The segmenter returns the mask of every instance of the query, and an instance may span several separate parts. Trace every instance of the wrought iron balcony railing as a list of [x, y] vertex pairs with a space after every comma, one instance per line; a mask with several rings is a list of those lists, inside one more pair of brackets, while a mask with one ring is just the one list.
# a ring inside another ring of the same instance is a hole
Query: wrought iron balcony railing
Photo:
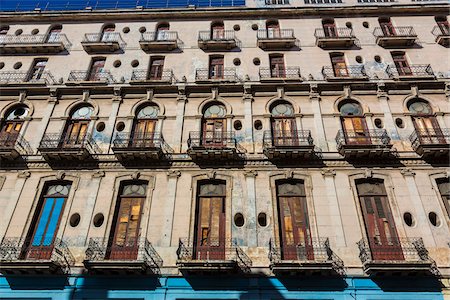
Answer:
[[362, 79], [367, 78], [367, 75], [365, 70], [364, 65], [351, 65], [349, 66], [344, 67], [340, 67], [324, 66], [322, 69], [322, 75], [323, 75], [325, 79], [335, 78], [352, 79]]
[[315, 31], [314, 36], [318, 39], [344, 39], [355, 38], [355, 36], [353, 32], [353, 29], [349, 28], [332, 28], [328, 29], [320, 28], [316, 28]]
[[404, 77], [402, 76], [409, 77], [433, 77], [435, 76], [433, 71], [430, 65], [428, 64], [426, 65], [411, 65], [407, 67], [403, 67], [387, 66], [386, 71], [389, 77]]
[[281, 131], [273, 131], [267, 130], [269, 131], [264, 131], [263, 142], [264, 148], [281, 147], [279, 148], [286, 147], [295, 147], [308, 146], [312, 146], [314, 143], [310, 130]]
[[338, 149], [342, 148], [343, 146], [350, 145], [355, 145], [366, 146], [370, 145], [379, 146], [386, 146], [390, 144], [390, 138], [385, 129], [372, 129], [374, 130], [357, 131], [339, 130], [336, 136], [336, 141]]
[[431, 129], [415, 130], [411, 133], [409, 138], [411, 142], [412, 146], [415, 151], [419, 146], [426, 145], [450, 145], [450, 128], [435, 129]]
[[25, 155], [33, 153], [29, 144], [20, 133], [10, 133], [2, 132], [4, 133], [0, 133], [0, 152], [3, 151], [9, 151], [13, 150], [17, 151], [20, 155]]
[[432, 34], [437, 37], [442, 36], [450, 36], [450, 28], [445, 26], [440, 26], [436, 25], [436, 27], [435, 25], [432, 31]]
[[53, 239], [53, 238], [44, 237], [38, 238], [36, 237], [32, 240], [38, 240], [40, 241], [39, 245], [35, 245], [31, 239], [15, 238], [17, 237], [9, 238], [5, 237], [0, 244], [0, 266], [5, 263], [12, 264], [17, 262], [19, 264], [24, 261], [31, 262], [49, 261], [59, 266], [64, 273], [68, 273], [70, 266], [73, 266], [75, 262], [74, 258], [67, 246], [63, 241], [57, 238]]
[[210, 239], [203, 241], [201, 245], [193, 241], [186, 238], [179, 239], [179, 243], [177, 253], [178, 261], [184, 263], [200, 261], [210, 262], [217, 261], [231, 261], [235, 263], [244, 271], [249, 271], [252, 264], [250, 257], [238, 246], [235, 239], [216, 240]]
[[216, 132], [206, 131], [203, 132], [190, 132], [189, 137], [187, 142], [189, 148], [199, 148], [197, 147], [206, 148], [214, 148], [219, 149], [224, 148], [237, 148], [237, 142], [235, 137], [235, 133], [231, 131]]
[[57, 83], [54, 78], [50, 72], [46, 71], [43, 72], [37, 76], [33, 76], [28, 72], [8, 71], [0, 72], [0, 84], [8, 84], [29, 83], [44, 84], [49, 85]]
[[146, 70], [133, 70], [131, 77], [132, 82], [133, 81], [151, 81], [164, 82], [171, 83], [174, 81], [174, 77], [173, 72], [171, 69], [164, 69], [163, 71], [155, 74]]
[[198, 37], [198, 41], [204, 42], [213, 41], [219, 41], [217, 42], [224, 41], [231, 41], [236, 40], [235, 34], [235, 30], [225, 30], [221, 31], [216, 31], [218, 32], [212, 31], [200, 31]]
[[118, 149], [142, 149], [142, 151], [148, 150], [156, 148], [161, 150], [166, 153], [173, 153], [173, 149], [166, 143], [161, 132], [140, 133], [118, 132], [115, 137], [113, 141], [113, 146]]
[[301, 79], [300, 68], [298, 67], [288, 67], [281, 69], [273, 69], [266, 67], [261, 67], [259, 71], [260, 80], [261, 79], [277, 79], [275, 78], [284, 79]]
[[114, 78], [113, 77], [109, 71], [105, 70], [101, 72], [97, 72], [93, 73], [88, 71], [71, 71], [69, 75], [68, 80], [70, 82], [102, 82], [111, 83], [115, 82]]
[[91, 238], [89, 241], [88, 247], [86, 251], [86, 261], [92, 262], [113, 261], [121, 261], [122, 263], [127, 261], [134, 262], [143, 262], [156, 274], [160, 273], [159, 269], [162, 265], [163, 261], [151, 244], [146, 238], [141, 238], [135, 241], [126, 242], [122, 245], [115, 244], [110, 240], [106, 238]]
[[124, 41], [121, 36], [121, 34], [117, 32], [107, 32], [103, 33], [89, 33], [85, 34], [82, 43], [86, 44], [93, 43], [118, 43], [120, 47], [124, 47], [126, 45]]
[[294, 33], [294, 29], [281, 29], [275, 30], [265, 29], [261, 29], [257, 31], [257, 38], [258, 40], [263, 39], [273, 40], [284, 39], [295, 39]]
[[40, 151], [57, 151], [81, 149], [86, 149], [89, 153], [94, 154], [98, 154], [102, 152], [90, 134], [86, 134], [78, 136], [71, 136], [66, 133], [61, 134], [59, 133], [49, 133], [44, 135], [40, 143], [39, 148]]
[[196, 76], [195, 74], [196, 81], [223, 81], [236, 82], [238, 81], [238, 77], [236, 73], [236, 68], [230, 67], [226, 68], [225, 67], [222, 71], [214, 72], [206, 68], [196, 69]]
[[324, 263], [329, 262], [335, 272], [341, 275], [345, 275], [344, 265], [343, 261], [334, 253], [330, 247], [329, 240], [328, 238], [316, 238], [302, 244], [283, 246], [276, 245], [273, 240], [269, 240], [269, 259], [272, 264], [280, 263], [284, 261], [301, 261], [311, 263]]
[[145, 32], [141, 34], [140, 42], [164, 42], [171, 41], [178, 42], [179, 40], [178, 36], [178, 32], [174, 31], [167, 31], [163, 31], [149, 32]]
[[37, 44], [43, 45], [46, 44], [48, 45], [51, 44], [62, 44], [65, 48], [69, 48], [71, 45], [70, 41], [67, 39], [66, 35], [61, 33], [57, 34], [49, 34], [51, 35], [39, 34], [34, 35], [30, 34], [24, 34], [16, 36], [17, 35], [0, 35], [0, 45], [25, 45], [23, 46]]
[[373, 35], [378, 38], [379, 37], [415, 37], [417, 36], [412, 26], [405, 26], [403, 27], [396, 27], [386, 28], [384, 29], [380, 27], [376, 27], [373, 32]]

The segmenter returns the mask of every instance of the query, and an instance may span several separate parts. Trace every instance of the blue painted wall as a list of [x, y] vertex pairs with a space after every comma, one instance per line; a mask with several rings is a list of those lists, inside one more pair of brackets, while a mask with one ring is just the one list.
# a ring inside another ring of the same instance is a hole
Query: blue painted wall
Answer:
[[420, 278], [387, 278], [383, 280], [372, 280], [368, 278], [349, 277], [344, 279], [336, 279], [323, 277], [279, 279], [274, 277], [200, 277], [196, 278], [170, 277], [155, 278], [151, 277], [103, 277], [99, 276], [59, 277], [42, 277], [11, 276], [0, 278], [0, 299], [27, 299], [81, 300], [116, 299], [177, 300], [198, 299], [272, 300], [292, 299], [313, 300], [443, 300], [439, 283], [436, 279]]

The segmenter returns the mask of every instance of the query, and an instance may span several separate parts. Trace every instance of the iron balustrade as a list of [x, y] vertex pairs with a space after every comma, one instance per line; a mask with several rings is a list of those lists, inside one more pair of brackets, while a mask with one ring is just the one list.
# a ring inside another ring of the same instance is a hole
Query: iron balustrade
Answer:
[[132, 82], [133, 81], [151, 81], [168, 82], [170, 83], [174, 81], [174, 77], [173, 72], [171, 69], [165, 69], [159, 74], [152, 74], [150, 71], [146, 70], [133, 70], [131, 77]]
[[355, 38], [355, 36], [353, 32], [353, 29], [349, 28], [331, 28], [327, 29], [321, 28], [316, 28], [315, 31], [314, 36], [318, 39], [334, 39], [339, 38], [344, 39]]
[[436, 25], [436, 27], [435, 25], [431, 33], [437, 37], [442, 36], [450, 36], [450, 28], [447, 26], [440, 26]]
[[194, 148], [198, 147], [207, 148], [237, 148], [237, 142], [235, 137], [235, 133], [231, 131], [221, 131], [216, 132], [208, 131], [204, 131], [202, 132], [190, 132], [189, 137], [187, 142], [188, 144], [188, 148]]
[[115, 148], [126, 149], [141, 149], [144, 151], [150, 149], [160, 149], [167, 153], [173, 153], [173, 149], [166, 143], [162, 135], [162, 133], [158, 132], [141, 133], [125, 132], [118, 132], [115, 137], [113, 141], [113, 145]]
[[35, 245], [31, 239], [27, 239], [15, 237], [5, 237], [0, 244], [0, 262], [7, 262], [11, 263], [25, 261], [31, 262], [34, 261], [50, 261], [60, 266], [63, 272], [67, 274], [70, 270], [70, 267], [75, 264], [75, 260], [68, 248], [65, 242], [58, 238], [40, 237], [34, 237], [34, 240], [38, 240], [40, 241], [39, 245]]
[[56, 34], [52, 33], [50, 34], [38, 34], [34, 35], [30, 34], [22, 34], [17, 36], [15, 35], [0, 35], [0, 45], [24, 45], [24, 46], [28, 45], [41, 44], [39, 45], [50, 44], [48, 45], [55, 44], [55, 45], [62, 44], [65, 48], [69, 48], [72, 45], [65, 34], [60, 33]]
[[1, 133], [0, 134], [0, 151], [7, 151], [16, 150], [19, 154], [24, 155], [31, 154], [32, 152], [31, 148], [29, 144], [20, 133], [14, 132], [16, 133], [11, 133], [3, 132]]
[[53, 76], [50, 72], [46, 71], [42, 72], [38, 76], [34, 76], [29, 72], [7, 71], [3, 72], [0, 72], [0, 84], [8, 84], [27, 83], [25, 82], [32, 83], [44, 84], [48, 85], [55, 84], [56, 82]]
[[357, 131], [343, 130], [339, 130], [336, 136], [336, 141], [338, 149], [342, 148], [342, 146], [349, 145], [372, 145], [385, 146], [389, 145], [390, 141], [390, 137], [385, 129], [375, 129], [371, 130]]
[[412, 26], [406, 26], [402, 27], [387, 27], [384, 29], [381, 27], [376, 27], [373, 32], [373, 35], [378, 38], [379, 37], [415, 37], [417, 36]]
[[295, 39], [294, 33], [293, 29], [261, 29], [257, 31], [257, 38], [258, 40], [265, 39], [271, 40], [284, 39]]
[[103, 33], [89, 33], [85, 34], [82, 43], [88, 44], [93, 43], [118, 43], [122, 49], [126, 45], [119, 32], [105, 32]]
[[414, 150], [416, 150], [419, 146], [424, 145], [450, 145], [450, 128], [435, 129], [429, 128], [431, 129], [414, 130], [409, 137], [411, 143]]
[[109, 71], [105, 70], [104, 70], [100, 72], [92, 73], [88, 71], [80, 71], [76, 70], [70, 72], [68, 79], [69, 82], [80, 82], [87, 81], [85, 82], [92, 81], [90, 82], [104, 81], [108, 83], [114, 83], [115, 81], [113, 77]]
[[271, 79], [275, 78], [290, 79], [299, 79], [301, 78], [300, 69], [299, 67], [288, 67], [281, 69], [272, 69], [268, 67], [262, 67], [259, 69], [259, 73], [260, 79]]
[[263, 138], [263, 142], [264, 148], [283, 147], [309, 146], [312, 146], [314, 143], [313, 139], [309, 130], [302, 130], [280, 131], [272, 131], [268, 130], [264, 131]]
[[349, 65], [351, 66], [342, 67], [342, 68], [330, 66], [324, 66], [322, 69], [322, 75], [323, 75], [325, 79], [330, 78], [356, 78], [354, 79], [361, 78], [366, 78], [367, 76], [366, 71], [364, 65]]
[[426, 65], [412, 65], [405, 67], [387, 66], [386, 71], [389, 77], [407, 76], [416, 77], [414, 76], [421, 77], [429, 77], [427, 76], [433, 77], [435, 76], [433, 71], [430, 65], [428, 64]]
[[196, 69], [196, 71], [195, 75], [196, 81], [208, 81], [212, 80], [223, 81], [235, 82], [239, 80], [236, 73], [236, 69], [232, 67], [227, 67], [229, 68], [223, 68], [223, 71], [221, 72], [214, 73], [210, 70], [206, 68]]
[[101, 150], [100, 149], [91, 135], [87, 133], [82, 135], [76, 136], [72, 136], [67, 133], [59, 134], [61, 133], [49, 133], [44, 135], [40, 143], [39, 148], [40, 151], [57, 151], [82, 149], [86, 149], [90, 154], [100, 154]]
[[200, 31], [198, 37], [198, 41], [204, 42], [213, 41], [235, 41], [236, 39], [234, 30], [227, 30], [219, 31], [221, 30], [217, 31]]
[[155, 274], [160, 274], [159, 270], [163, 263], [163, 261], [150, 242], [145, 238], [138, 238], [137, 240], [124, 242], [123, 246], [113, 243], [112, 239], [104, 238], [90, 238], [86, 252], [86, 260], [91, 262], [112, 260], [125, 261], [140, 261], [145, 263], [152, 269]]
[[162, 30], [161, 31], [151, 32], [145, 32], [141, 34], [141, 37], [140, 42], [154, 42], [175, 41], [179, 41], [178, 34], [176, 31], [172, 31]]
[[230, 261], [234, 262], [244, 271], [250, 271], [250, 267], [252, 266], [252, 261], [250, 258], [237, 243], [235, 239], [225, 239], [221, 240], [209, 238], [207, 241], [202, 241], [201, 245], [192, 240], [185, 238], [181, 238], [179, 241], [179, 245], [177, 251], [177, 259], [182, 263], [200, 261]]

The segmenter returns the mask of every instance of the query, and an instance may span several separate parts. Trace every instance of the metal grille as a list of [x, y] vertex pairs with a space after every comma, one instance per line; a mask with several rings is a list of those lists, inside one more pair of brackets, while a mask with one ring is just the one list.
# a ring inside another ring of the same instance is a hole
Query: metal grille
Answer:
[[5, 133], [5, 132], [0, 134], [0, 150], [4, 151], [5, 150], [15, 150], [22, 155], [25, 155], [33, 153], [32, 152], [31, 148], [28, 142], [24, 139], [22, 135], [18, 133]]
[[151, 74], [149, 71], [145, 70], [133, 70], [131, 77], [131, 80], [140, 81], [151, 81], [166, 82], [170, 83], [174, 81], [174, 77], [173, 72], [171, 69], [165, 69], [160, 73], [162, 74]]
[[336, 68], [338, 67], [333, 68], [332, 66], [324, 66], [322, 69], [322, 73], [325, 79], [330, 78], [366, 78], [367, 76], [365, 69], [363, 65], [353, 65], [343, 68]]
[[235, 133], [231, 131], [214, 132], [210, 132], [190, 132], [189, 137], [187, 142], [189, 148], [195, 147], [214, 148], [236, 148], [237, 142], [235, 137]]
[[59, 150], [66, 150], [84, 149], [88, 150], [92, 154], [98, 154], [102, 152], [90, 134], [85, 134], [81, 136], [74, 137], [66, 136], [66, 133], [60, 134], [50, 134], [45, 134], [40, 143], [39, 148], [40, 151]]
[[398, 68], [394, 66], [388, 66], [386, 69], [386, 73], [387, 73], [389, 77], [406, 76], [434, 76], [434, 72], [429, 64], [427, 65], [411, 65], [407, 67], [400, 67]]
[[412, 144], [413, 149], [417, 149], [421, 145], [450, 145], [450, 129], [446, 128], [442, 129], [437, 129], [417, 130], [413, 131], [409, 138]]
[[223, 31], [219, 31], [219, 33], [214, 33], [211, 31], [200, 31], [198, 37], [198, 41], [231, 41], [236, 40], [235, 35], [235, 31], [233, 30], [221, 30]]
[[143, 42], [155, 42], [174, 41], [178, 41], [178, 33], [175, 31], [171, 31], [163, 30], [165, 31], [150, 32], [146, 32], [141, 34], [141, 37], [140, 41]]
[[389, 145], [390, 141], [390, 138], [385, 129], [372, 129], [374, 130], [357, 131], [339, 130], [336, 136], [336, 141], [338, 149], [345, 145], [377, 145], [381, 146], [385, 145]]
[[166, 143], [161, 133], [160, 132], [144, 133], [146, 134], [138, 133], [118, 132], [115, 137], [113, 144], [114, 148], [131, 149], [140, 149], [144, 150], [147, 149], [162, 149], [166, 153], [173, 153], [173, 149]]
[[308, 146], [313, 145], [314, 141], [309, 130], [297, 130], [293, 131], [265, 131], [263, 136], [263, 140], [264, 148], [281, 147]]
[[404, 27], [391, 27], [392, 29], [393, 34], [390, 34], [386, 31], [382, 31], [384, 30], [380, 27], [376, 27], [373, 32], [373, 35], [376, 37], [415, 37], [417, 36], [412, 26], [406, 26]]
[[39, 78], [35, 78], [31, 77], [29, 72], [7, 71], [5, 72], [0, 72], [0, 84], [6, 84], [23, 83], [27, 82], [32, 83], [37, 83], [49, 85], [57, 83], [56, 82], [53, 76], [50, 72], [46, 71], [42, 72], [42, 74], [40, 74]]
[[271, 68], [265, 67], [261, 67], [259, 71], [259, 75], [261, 79], [281, 78], [290, 79], [299, 79], [301, 78], [300, 69], [299, 67], [288, 67], [281, 69], [277, 69], [276, 72], [272, 71]]
[[126, 44], [122, 38], [120, 33], [116, 32], [106, 32], [104, 33], [89, 33], [85, 34], [82, 43], [117, 43], [121, 46], [119, 47], [124, 47]]
[[[316, 28], [315, 31], [314, 36], [317, 38], [324, 39], [331, 38], [329, 39], [344, 38], [354, 38], [355, 36], [353, 32], [353, 29], [349, 28], [333, 28], [329, 30], [326, 31], [322, 28]], [[332, 30], [334, 34], [329, 34], [331, 30]]]
[[295, 38], [293, 29], [277, 29], [271, 30], [261, 29], [257, 31], [257, 38], [260, 39], [293, 39]]
[[107, 83], [111, 83], [115, 82], [114, 78], [113, 77], [109, 71], [104, 70], [101, 72], [97, 72], [99, 73], [92, 74], [88, 71], [71, 71], [69, 75], [68, 80], [70, 82], [91, 81], [106, 81]]
[[34, 35], [28, 34], [22, 34], [17, 36], [15, 35], [4, 35], [0, 36], [0, 45], [21, 45], [42, 44], [62, 44], [65, 48], [69, 48], [71, 45], [70, 41], [67, 38], [65, 34], [60, 33], [56, 34], [52, 33], [51, 35], [39, 34]]
[[223, 81], [236, 82], [239, 80], [238, 79], [235, 68], [224, 68], [222, 74], [216, 74], [213, 76], [207, 68], [203, 68], [201, 69], [196, 69], [196, 81], [207, 81], [212, 80]]
[[436, 26], [438, 25], [434, 26], [433, 31], [432, 29], [432, 34], [436, 36], [448, 36], [450, 35], [450, 31], [449, 27], [441, 26]]

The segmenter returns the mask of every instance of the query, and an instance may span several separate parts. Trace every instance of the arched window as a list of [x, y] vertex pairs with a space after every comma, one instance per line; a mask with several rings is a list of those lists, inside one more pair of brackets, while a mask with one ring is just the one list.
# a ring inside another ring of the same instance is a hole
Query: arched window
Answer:
[[300, 180], [278, 180], [276, 183], [276, 189], [278, 209], [279, 228], [280, 232], [281, 252], [283, 260], [313, 260], [314, 256], [311, 232], [310, 228], [304, 181]]
[[158, 113], [159, 115], [159, 107], [154, 104], [147, 104], [149, 105], [142, 106], [137, 110], [136, 115], [133, 126], [132, 135], [132, 139], [131, 139], [133, 146], [138, 147], [151, 147], [153, 144], [155, 135]]
[[211, 39], [214, 40], [220, 40], [224, 39], [225, 30], [224, 29], [224, 23], [221, 21], [216, 21], [218, 22], [213, 22], [211, 25]]
[[368, 240], [372, 255], [372, 259], [377, 260], [404, 260], [402, 249], [399, 242], [395, 224], [393, 219], [386, 192], [383, 180], [379, 179], [365, 179], [356, 181], [357, 191], [361, 207]]
[[53, 43], [60, 42], [60, 34], [62, 30], [62, 25], [53, 25], [48, 32], [47, 37], [47, 42], [49, 43]]
[[420, 141], [420, 143], [427, 144], [446, 144], [445, 138], [441, 130], [437, 120], [433, 113], [431, 105], [425, 100], [418, 98], [410, 100], [407, 104], [407, 107], [411, 115], [415, 130]]
[[439, 191], [443, 201], [444, 201], [444, 205], [446, 209], [447, 213], [450, 219], [450, 178], [440, 178], [436, 180], [436, 181]]
[[361, 106], [358, 102], [351, 100], [347, 100], [342, 102], [341, 102], [338, 108], [341, 116], [341, 123], [346, 144], [371, 144], [370, 137], [367, 126], [365, 117], [363, 115], [363, 110]]
[[194, 242], [194, 259], [203, 259], [221, 260], [225, 259], [225, 225], [226, 213], [225, 209], [226, 191], [226, 182], [222, 180], [206, 180], [198, 182], [197, 193], [197, 212], [195, 221]]
[[25, 119], [29, 113], [29, 108], [23, 105], [17, 105], [7, 111], [5, 115], [5, 119], [1, 127], [0, 136], [0, 141], [10, 145], [14, 145], [19, 135], [24, 123]]
[[109, 245], [111, 245], [108, 258], [115, 260], [128, 260], [136, 259], [139, 248], [140, 224], [142, 217], [143, 207], [147, 191], [148, 182], [144, 181], [127, 181], [122, 184], [116, 204], [110, 239]]
[[157, 40], [163, 41], [169, 39], [169, 35], [168, 32], [170, 28], [170, 27], [169, 23], [163, 22], [164, 23], [159, 23], [156, 28], [156, 34]]
[[64, 139], [64, 144], [69, 145], [78, 145], [84, 143], [88, 135], [88, 129], [90, 121], [91, 116], [93, 112], [93, 107], [85, 105], [86, 106], [80, 106], [73, 110], [69, 119], [66, 124], [65, 134]]
[[279, 100], [272, 104], [270, 108], [271, 116], [271, 121], [272, 137], [274, 146], [287, 146], [298, 145], [299, 141], [297, 132], [293, 106], [288, 102], [283, 100]]
[[267, 37], [270, 38], [280, 38], [281, 36], [280, 28], [279, 23], [277, 20], [271, 20], [266, 22]]
[[63, 212], [65, 204], [69, 194], [71, 186], [71, 182], [63, 181], [58, 182], [53, 182], [46, 184], [44, 191], [38, 204], [34, 215], [30, 229], [27, 236], [27, 240], [23, 255], [28, 259], [50, 259], [53, 252], [53, 247]]
[[203, 112], [202, 125], [202, 136], [201, 140], [203, 145], [216, 146], [221, 146], [225, 145], [226, 141], [225, 136], [226, 138], [226, 109], [224, 105], [218, 102], [213, 102], [204, 108]]

